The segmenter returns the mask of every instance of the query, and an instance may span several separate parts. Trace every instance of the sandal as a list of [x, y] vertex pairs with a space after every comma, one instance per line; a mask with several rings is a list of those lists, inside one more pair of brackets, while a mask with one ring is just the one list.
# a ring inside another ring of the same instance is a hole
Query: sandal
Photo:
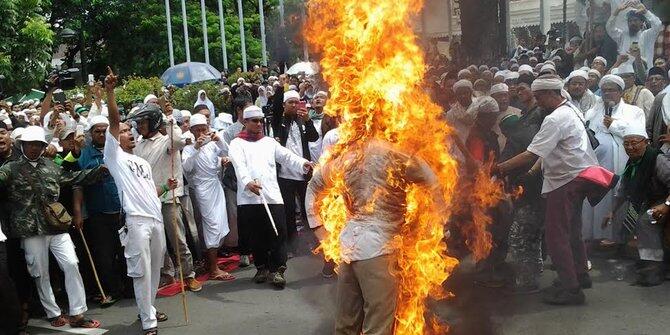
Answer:
[[144, 335], [157, 335], [158, 333], [157, 328], [152, 328], [144, 331]]
[[231, 281], [236, 279], [237, 278], [229, 273], [225, 272], [225, 273], [214, 276], [209, 275], [209, 280], [222, 281]]
[[[164, 322], [168, 320], [168, 315], [162, 312], [157, 311], [156, 314], [157, 323], [158, 322]], [[139, 314], [137, 316], [138, 321], [139, 320], [141, 320], [141, 318]]]
[[60, 315], [60, 316], [48, 319], [48, 320], [53, 327], [62, 327], [68, 323], [68, 322], [67, 318], [63, 315]]
[[101, 324], [98, 320], [89, 319], [83, 316], [82, 316], [78, 318], [72, 318], [71, 316], [69, 323], [72, 328], [98, 328], [102, 325]]

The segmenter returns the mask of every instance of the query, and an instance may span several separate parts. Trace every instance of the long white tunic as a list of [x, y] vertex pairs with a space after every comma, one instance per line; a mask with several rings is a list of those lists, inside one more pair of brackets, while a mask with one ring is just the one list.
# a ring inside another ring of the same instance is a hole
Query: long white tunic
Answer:
[[202, 224], [206, 248], [218, 248], [221, 244], [226, 236], [229, 232], [226, 203], [224, 191], [218, 176], [221, 169], [221, 164], [220, 157], [224, 156], [228, 149], [226, 143], [221, 139], [215, 142], [210, 142], [198, 149], [193, 145], [189, 145], [184, 148], [182, 153], [183, 167], [184, 174], [187, 178], [194, 191], [202, 218]]
[[[623, 137], [626, 129], [633, 125], [644, 128], [646, 121], [644, 112], [640, 108], [624, 103], [622, 99], [613, 109], [612, 114], [613, 121], [609, 128], [604, 126], [605, 107], [602, 101], [586, 112], [586, 121], [590, 122], [589, 126], [595, 133], [601, 145], [595, 150], [599, 165], [620, 176], [624, 171], [628, 157], [623, 146]], [[602, 229], [603, 218], [613, 210], [614, 198], [614, 190], [611, 190], [596, 207], [591, 207], [586, 200], [582, 210], [583, 226], [582, 234], [585, 240], [598, 239], [614, 240], [611, 224]]]

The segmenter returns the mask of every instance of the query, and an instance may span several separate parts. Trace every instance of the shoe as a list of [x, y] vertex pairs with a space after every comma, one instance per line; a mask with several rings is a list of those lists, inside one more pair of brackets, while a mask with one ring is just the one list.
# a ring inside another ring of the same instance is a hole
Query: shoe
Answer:
[[186, 281], [186, 285], [188, 290], [193, 292], [197, 292], [202, 290], [202, 283], [200, 283], [197, 279], [193, 278], [187, 278]]
[[548, 290], [543, 293], [542, 299], [544, 303], [555, 305], [581, 305], [585, 303], [585, 295], [581, 289], [572, 290], [568, 290], [563, 288], [557, 288], [554, 290]]
[[[588, 289], [592, 288], [592, 281], [588, 273], [583, 273], [585, 274], [578, 275], [578, 281], [581, 289]], [[559, 278], [556, 278], [552, 283], [552, 287], [562, 287], [562, 285]]]
[[249, 255], [242, 255], [240, 256], [239, 267], [248, 267], [250, 264], [250, 259]]
[[324, 262], [324, 265], [322, 269], [322, 276], [325, 278], [332, 278], [335, 274], [335, 263], [331, 261], [326, 261], [328, 262]]
[[275, 287], [280, 289], [284, 289], [286, 284], [286, 280], [284, 276], [283, 272], [281, 269], [277, 272], [273, 273], [272, 278], [272, 283]]
[[263, 268], [259, 268], [257, 271], [257, 272], [253, 278], [253, 281], [258, 284], [263, 283], [267, 281], [269, 276], [269, 272], [267, 269]]
[[635, 286], [651, 287], [660, 285], [664, 282], [665, 278], [665, 270], [662, 262], [650, 261], [645, 261], [645, 266], [641, 267], [638, 271], [636, 281], [632, 284]]

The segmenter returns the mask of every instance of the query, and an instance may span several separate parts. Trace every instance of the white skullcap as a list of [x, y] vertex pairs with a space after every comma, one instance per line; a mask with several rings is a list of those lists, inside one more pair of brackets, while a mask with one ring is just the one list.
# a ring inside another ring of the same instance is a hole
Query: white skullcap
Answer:
[[191, 115], [190, 122], [190, 128], [192, 128], [199, 125], [208, 125], [207, 119], [205, 115], [199, 113], [192, 116]]
[[548, 71], [550, 71], [554, 73], [554, 74], [556, 73], [556, 69], [554, 65], [552, 64], [546, 64], [541, 67], [540, 72], [541, 73]]
[[499, 113], [499, 108], [498, 104], [496, 100], [489, 96], [486, 96], [479, 98], [476, 103], [478, 113], [488, 114], [493, 113]]
[[603, 63], [606, 68], [607, 64], [607, 60], [604, 57], [600, 56], [598, 56], [594, 58], [593, 62], [599, 61], [599, 62]]
[[293, 90], [288, 90], [290, 91], [284, 92], [283, 102], [285, 103], [290, 99], [294, 98], [298, 100], [300, 100], [300, 96], [299, 93]]
[[511, 58], [510, 61], [512, 63], [516, 63], [519, 61], [515, 58]]
[[185, 117], [191, 117], [192, 115], [190, 111], [186, 110], [181, 110], [181, 114], [182, 118]]
[[[626, 62], [622, 64], [617, 68], [616, 67], [616, 73], [617, 75], [628, 74], [634, 74], [634, 70], [633, 66], [631, 62]], [[614, 75], [615, 69], [612, 69], [612, 72]]]
[[560, 56], [556, 55], [552, 57], [551, 60], [554, 61], [560, 61], [563, 59]]
[[25, 129], [25, 128], [22, 127], [18, 127], [13, 130], [10, 136], [12, 140], [16, 141], [19, 140]]
[[531, 90], [534, 92], [542, 90], [562, 90], [564, 85], [560, 77], [553, 75], [544, 75], [534, 80], [531, 86]]
[[625, 89], [625, 84], [624, 80], [620, 77], [616, 75], [608, 74], [610, 75], [606, 75], [600, 80], [599, 85], [599, 86], [602, 90], [603, 85], [609, 83], [613, 83], [617, 85], [623, 90]]
[[589, 69], [588, 72], [588, 74], [593, 74], [597, 76], [599, 78], [603, 77], [602, 76], [602, 73], [601, 75], [600, 71], [593, 69]]
[[538, 61], [537, 57], [533, 56], [529, 58], [529, 61], [534, 61], [532, 60], [537, 61]]
[[519, 72], [511, 71], [513, 72], [509, 72], [505, 77], [505, 81], [510, 80], [518, 79], [519, 77]]
[[590, 69], [590, 68], [586, 66], [582, 66], [579, 70], [586, 71], [587, 73]]
[[544, 62], [544, 65], [550, 64], [555, 67], [556, 66], [555, 62], [551, 60], [548, 60]]
[[533, 71], [533, 70], [532, 66], [525, 64], [524, 64], [520, 66], [518, 72], [520, 73], [526, 71], [524, 72], [528, 72], [532, 73]]
[[565, 79], [566, 83], [569, 83], [571, 79], [578, 77], [585, 78], [583, 79], [588, 80], [588, 74], [586, 71], [579, 69], [581, 70], [576, 70], [572, 71], [568, 77]]
[[313, 96], [315, 97], [321, 95], [322, 95], [326, 98], [328, 98], [328, 93], [324, 91], [319, 91]]
[[232, 115], [228, 113], [220, 113], [217, 117], [217, 119], [227, 124], [233, 124], [233, 122]]
[[109, 120], [104, 116], [100, 115], [96, 115], [90, 119], [88, 125], [89, 125], [89, 129], [93, 128], [95, 125], [102, 124], [109, 126]]
[[646, 129], [646, 128], [643, 124], [636, 122], [630, 122], [628, 128], [627, 126], [624, 130], [624, 137], [629, 136], [640, 136], [646, 138], [644, 139], [648, 139], [648, 135]]
[[7, 126], [11, 127], [12, 125], [11, 119], [9, 119], [8, 117], [2, 120]]
[[463, 79], [460, 77], [466, 76], [470, 76], [473, 74], [467, 69], [463, 69], [458, 72], [457, 77]]
[[240, 84], [244, 83], [245, 82], [245, 78], [241, 77], [240, 76], [237, 80], [237, 83]]
[[244, 109], [243, 113], [243, 117], [246, 121], [246, 119], [255, 118], [260, 118], [264, 117], [264, 115], [261, 108], [254, 105], [253, 105]]
[[146, 104], [150, 102], [150, 101], [155, 99], [158, 100], [158, 97], [153, 94], [150, 94], [146, 96], [143, 101]]
[[473, 90], [473, 85], [471, 81], [464, 79], [460, 79], [462, 80], [459, 80], [453, 85], [452, 90], [455, 92], [457, 89], [466, 88], [470, 90]]
[[507, 92], [509, 92], [509, 86], [503, 83], [499, 83], [492, 86], [490, 90], [490, 94], [492, 95], [496, 93]]

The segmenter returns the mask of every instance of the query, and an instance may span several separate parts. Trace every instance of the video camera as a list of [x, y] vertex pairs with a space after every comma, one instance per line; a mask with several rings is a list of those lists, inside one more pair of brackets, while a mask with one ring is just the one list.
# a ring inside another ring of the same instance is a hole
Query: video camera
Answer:
[[[45, 84], [46, 90], [52, 87], [52, 86], [64, 90], [69, 90], [75, 88], [76, 84], [76, 81], [74, 77], [79, 71], [78, 69], [74, 68], [62, 70], [55, 70], [48, 74]], [[56, 76], [55, 83], [51, 83], [49, 80], [52, 76]]]

